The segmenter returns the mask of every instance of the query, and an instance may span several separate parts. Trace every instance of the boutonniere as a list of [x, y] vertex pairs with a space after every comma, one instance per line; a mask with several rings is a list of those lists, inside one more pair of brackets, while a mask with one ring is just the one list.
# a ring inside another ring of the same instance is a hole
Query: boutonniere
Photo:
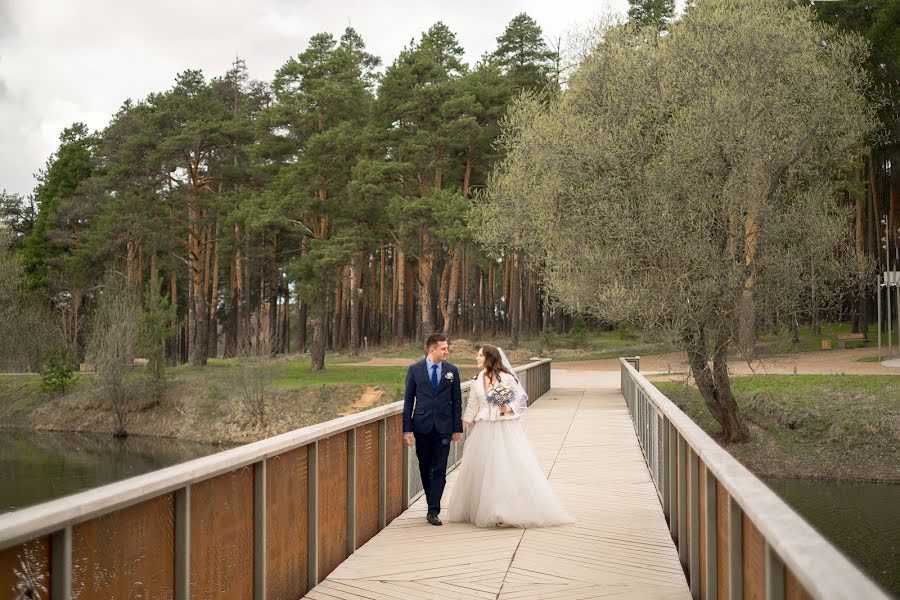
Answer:
[[445, 374], [444, 378], [450, 381], [452, 381], [454, 378], [454, 374], [451, 372], [449, 372]]

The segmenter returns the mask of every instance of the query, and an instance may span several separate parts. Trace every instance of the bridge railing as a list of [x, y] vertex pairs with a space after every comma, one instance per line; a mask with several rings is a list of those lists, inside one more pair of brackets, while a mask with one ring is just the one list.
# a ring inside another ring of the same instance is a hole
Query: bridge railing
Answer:
[[[104, 597], [129, 598], [214, 598], [229, 599], [298, 598], [306, 593], [359, 547], [389, 523], [422, 493], [415, 453], [402, 444], [402, 401], [287, 433], [185, 463], [6, 514], [0, 515], [0, 594], [15, 590], [21, 596], [62, 600]], [[546, 392], [550, 385], [550, 360], [540, 360], [516, 369], [532, 400]], [[462, 444], [453, 444], [450, 469], [461, 459]], [[463, 385], [464, 402], [471, 383]]]
[[789, 598], [842, 599], [889, 598], [883, 591], [761, 481], [726, 451], [639, 373], [639, 359], [623, 357], [620, 361], [622, 391], [653, 481], [655, 485], [694, 598], [714, 599], [755, 598], [778, 599]]

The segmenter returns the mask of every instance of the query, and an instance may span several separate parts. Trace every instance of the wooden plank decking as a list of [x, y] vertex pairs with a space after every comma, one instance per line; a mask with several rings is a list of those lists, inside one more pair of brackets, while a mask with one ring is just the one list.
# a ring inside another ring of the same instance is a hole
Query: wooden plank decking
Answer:
[[[619, 389], [619, 373], [553, 372], [553, 388], [531, 407], [524, 425], [545, 472], [577, 523], [563, 527], [528, 529], [480, 529], [469, 524], [449, 523], [443, 510], [444, 527], [434, 527], [426, 523], [423, 498], [357, 551], [305, 597], [317, 600], [361, 598], [411, 599], [484, 598], [516, 599], [537, 598], [691, 598], [687, 584]], [[444, 507], [452, 494], [455, 476], [451, 473], [444, 496]]]

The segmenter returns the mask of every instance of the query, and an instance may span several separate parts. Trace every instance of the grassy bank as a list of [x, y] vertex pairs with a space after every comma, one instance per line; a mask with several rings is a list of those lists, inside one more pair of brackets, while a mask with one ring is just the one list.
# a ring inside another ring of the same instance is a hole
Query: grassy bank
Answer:
[[[204, 368], [183, 366], [166, 370], [164, 390], [158, 400], [153, 397], [149, 377], [139, 370], [128, 377], [134, 391], [128, 407], [128, 431], [133, 434], [159, 436], [218, 443], [235, 443], [251, 441], [395, 401], [401, 398], [405, 371], [403, 367], [355, 367], [357, 362], [368, 360], [329, 356], [329, 367], [325, 372], [310, 373], [308, 358], [289, 357], [266, 363], [249, 362], [233, 359], [212, 361]], [[38, 375], [0, 375], [0, 426], [41, 430], [113, 433], [113, 412], [94, 384], [93, 375], [84, 373], [64, 395], [50, 396], [41, 391]], [[262, 423], [248, 407], [244, 391], [254, 389], [265, 402], [265, 419]]]
[[[130, 374], [129, 381], [134, 391], [129, 404], [127, 429], [129, 433], [217, 443], [238, 443], [252, 441], [400, 400], [407, 370], [405, 366], [361, 366], [372, 357], [327, 356], [325, 371], [311, 372], [308, 358], [295, 355], [262, 362], [242, 359], [213, 359], [204, 367], [179, 366], [165, 370], [165, 383], [161, 396], [154, 399], [150, 377], [142, 370]], [[33, 374], [0, 374], [0, 426], [37, 430], [113, 433], [115, 415], [94, 384], [94, 374], [82, 374], [64, 395], [51, 396], [41, 391], [40, 378]], [[476, 371], [474, 364], [459, 366], [462, 377], [467, 378]], [[255, 408], [260, 398], [264, 399], [264, 421], [260, 421]], [[248, 393], [256, 396], [248, 400]]]
[[[751, 429], [752, 440], [748, 443], [729, 445], [726, 449], [758, 475], [780, 477], [821, 478], [851, 481], [881, 481], [900, 482], [900, 376], [830, 375], [757, 375], [733, 378], [733, 389], [739, 406]], [[654, 384], [711, 435], [719, 436], [722, 431], [710, 415], [696, 389], [677, 382], [658, 382]]]

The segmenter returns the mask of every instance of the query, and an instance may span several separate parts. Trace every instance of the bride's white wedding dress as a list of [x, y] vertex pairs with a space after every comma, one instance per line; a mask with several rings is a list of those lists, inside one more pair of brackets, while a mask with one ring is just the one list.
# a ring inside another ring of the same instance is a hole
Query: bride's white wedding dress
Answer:
[[[472, 428], [466, 440], [459, 473], [449, 503], [449, 521], [469, 522], [481, 527], [503, 526], [526, 527], [554, 526], [574, 522], [564, 508], [541, 469], [527, 438], [520, 419], [523, 408], [514, 402], [510, 404], [514, 413], [501, 416], [498, 406], [487, 403], [483, 370], [472, 383], [463, 419]], [[501, 381], [513, 390], [521, 390], [514, 377], [506, 373], [501, 373]]]

